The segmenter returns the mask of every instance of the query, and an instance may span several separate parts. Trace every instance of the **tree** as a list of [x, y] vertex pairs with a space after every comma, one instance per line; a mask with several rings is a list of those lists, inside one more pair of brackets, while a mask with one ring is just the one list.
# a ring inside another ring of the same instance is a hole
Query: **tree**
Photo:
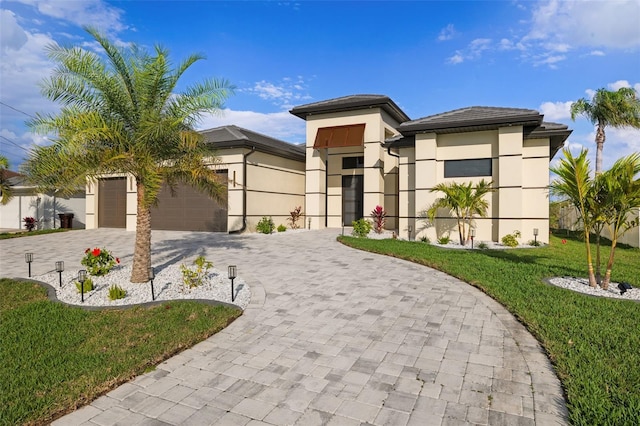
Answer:
[[4, 156], [0, 155], [0, 195], [1, 193], [0, 202], [1, 205], [5, 205], [9, 203], [13, 196], [13, 192], [11, 182], [10, 184], [8, 174], [7, 172], [9, 168], [9, 163], [8, 159]]
[[150, 263], [151, 237], [150, 207], [156, 204], [159, 191], [164, 183], [175, 189], [177, 182], [185, 182], [198, 188], [214, 199], [223, 202], [225, 186], [210, 166], [217, 159], [193, 127], [205, 112], [218, 112], [235, 88], [225, 80], [211, 79], [187, 87], [180, 93], [176, 92], [179, 80], [191, 65], [204, 58], [193, 54], [174, 67], [170, 62], [168, 51], [157, 45], [151, 53], [133, 44], [121, 49], [93, 28], [85, 28], [102, 48], [101, 54], [78, 47], [47, 46], [48, 56], [58, 65], [52, 76], [43, 82], [42, 94], [46, 97], [63, 105], [58, 115], [38, 115], [28, 124], [39, 133], [56, 133], [56, 139], [52, 145], [33, 148], [24, 168], [33, 183], [41, 187], [70, 193], [86, 184], [86, 178], [93, 179], [108, 173], [126, 173], [134, 177], [137, 187], [137, 216], [135, 246], [131, 282], [147, 282]]
[[591, 287], [596, 287], [597, 284], [594, 272], [590, 242], [590, 234], [596, 222], [596, 218], [592, 215], [593, 209], [590, 200], [594, 199], [592, 195], [594, 191], [594, 182], [590, 175], [591, 172], [589, 160], [587, 158], [588, 151], [584, 148], [577, 157], [573, 156], [569, 149], [563, 149], [564, 157], [556, 167], [552, 167], [550, 170], [558, 176], [550, 185], [551, 192], [570, 201], [576, 209], [582, 221], [582, 225], [586, 247], [589, 283]]
[[582, 98], [575, 102], [571, 106], [571, 117], [574, 121], [577, 115], [583, 115], [593, 124], [597, 126], [595, 140], [597, 149], [596, 152], [596, 174], [602, 173], [602, 152], [606, 137], [605, 130], [607, 126], [615, 128], [628, 127], [640, 128], [640, 101], [634, 89], [630, 88], [621, 88], [617, 91], [609, 91], [602, 88], [597, 90], [591, 101]]
[[611, 240], [611, 246], [604, 279], [602, 283], [602, 288], [607, 290], [610, 281], [616, 247], [618, 239], [630, 229], [638, 225], [639, 218], [632, 212], [640, 206], [640, 178], [635, 178], [640, 172], [640, 153], [635, 153], [620, 159], [608, 170], [596, 177], [597, 185], [599, 189], [599, 200], [604, 211], [604, 222], [609, 232]]
[[445, 193], [444, 197], [436, 199], [432, 205], [428, 207], [426, 212], [429, 220], [433, 222], [438, 209], [443, 208], [448, 209], [456, 216], [459, 235], [459, 240], [461, 245], [465, 245], [469, 241], [471, 224], [472, 219], [477, 215], [485, 218], [488, 207], [488, 203], [484, 196], [494, 190], [491, 186], [493, 182], [488, 182], [483, 179], [474, 186], [471, 182], [465, 183], [441, 183], [432, 188], [431, 192], [439, 191]]

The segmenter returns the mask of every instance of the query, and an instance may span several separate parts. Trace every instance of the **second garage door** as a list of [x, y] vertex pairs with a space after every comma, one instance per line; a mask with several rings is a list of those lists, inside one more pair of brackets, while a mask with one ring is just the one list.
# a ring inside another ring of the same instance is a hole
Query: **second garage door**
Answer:
[[[179, 184], [173, 197], [168, 187], [163, 187], [158, 197], [158, 206], [151, 209], [151, 228], [157, 230], [201, 231], [218, 232], [227, 232], [227, 206], [219, 204], [198, 190], [186, 184]], [[220, 181], [227, 185], [227, 171], [219, 173]]]

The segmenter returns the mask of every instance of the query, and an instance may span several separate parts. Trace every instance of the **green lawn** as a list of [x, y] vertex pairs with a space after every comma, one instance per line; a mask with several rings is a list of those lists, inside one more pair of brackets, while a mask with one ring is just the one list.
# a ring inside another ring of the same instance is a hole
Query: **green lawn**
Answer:
[[57, 229], [48, 229], [29, 231], [23, 230], [25, 231], [8, 232], [4, 232], [0, 233], [0, 240], [4, 239], [8, 239], [24, 237], [54, 233], [65, 232], [71, 231], [73, 229], [63, 229], [59, 228]]
[[[559, 236], [552, 236], [550, 245], [545, 247], [513, 250], [476, 250], [472, 251], [443, 249], [420, 242], [364, 239], [341, 237], [342, 242], [352, 247], [397, 257], [432, 267], [459, 278], [481, 289], [503, 305], [525, 324], [547, 351], [565, 390], [572, 424], [581, 425], [639, 425], [640, 419], [640, 302], [591, 297], [555, 287], [543, 282], [545, 278], [557, 276], [586, 276], [585, 244], [573, 236]], [[640, 288], [640, 249], [618, 248], [612, 277], [613, 281], [626, 281]], [[608, 246], [603, 249], [603, 260], [608, 254]]]
[[0, 278], [0, 425], [29, 424], [42, 424], [87, 402], [150, 368], [172, 355], [185, 349], [221, 330], [242, 313], [239, 309], [185, 301], [166, 303], [148, 308], [139, 307], [123, 310], [88, 311], [51, 302], [46, 297], [46, 291], [37, 284]]

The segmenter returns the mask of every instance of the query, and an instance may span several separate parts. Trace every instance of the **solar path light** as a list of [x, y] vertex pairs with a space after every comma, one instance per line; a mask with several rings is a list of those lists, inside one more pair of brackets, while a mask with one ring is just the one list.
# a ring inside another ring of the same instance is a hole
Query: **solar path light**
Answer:
[[229, 265], [228, 268], [228, 277], [231, 281], [231, 293], [232, 303], [235, 299], [234, 284], [234, 280], [237, 276], [237, 267], [234, 265]]
[[534, 245], [537, 245], [537, 237], [539, 234], [539, 230], [538, 228], [534, 228], [533, 230], [534, 238]]
[[81, 301], [84, 302], [84, 282], [86, 281], [87, 277], [87, 271], [85, 270], [79, 270], [78, 273], [78, 282], [80, 282], [81, 286]]
[[150, 281], [151, 286], [152, 300], [155, 300], [154, 289], [154, 285], [153, 281], [155, 277], [155, 272], [153, 267], [149, 267], [148, 270], [148, 277]]
[[473, 250], [474, 246], [474, 239], [476, 235], [476, 231], [475, 228], [471, 228], [470, 231], [471, 247]]
[[62, 261], [56, 261], [55, 264], [55, 269], [59, 274], [59, 287], [62, 287], [62, 273], [64, 270], [64, 262]]
[[33, 261], [33, 253], [25, 253], [25, 262], [28, 263], [28, 277], [31, 277], [31, 264]]

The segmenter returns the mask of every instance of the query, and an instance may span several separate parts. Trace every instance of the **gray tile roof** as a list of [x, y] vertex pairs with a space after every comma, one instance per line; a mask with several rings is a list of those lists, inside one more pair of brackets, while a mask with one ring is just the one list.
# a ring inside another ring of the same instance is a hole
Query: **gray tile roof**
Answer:
[[372, 94], [356, 94], [297, 106], [290, 110], [290, 113], [304, 119], [309, 115], [333, 112], [338, 112], [372, 108], [376, 107], [381, 108], [397, 121], [403, 122], [411, 119], [387, 96]]
[[501, 125], [508, 124], [537, 125], [541, 123], [543, 117], [538, 111], [529, 109], [495, 107], [479, 106], [472, 106], [425, 117], [414, 120], [404, 122], [397, 128], [401, 133], [432, 132], [443, 132], [460, 131], [464, 128], [470, 128], [466, 130], [478, 130], [496, 128]]
[[215, 147], [219, 149], [240, 148], [256, 148], [256, 150], [299, 161], [305, 161], [305, 149], [304, 145], [295, 145], [234, 125], [228, 125], [201, 131], [200, 132], [204, 137], [206, 142], [210, 143]]

